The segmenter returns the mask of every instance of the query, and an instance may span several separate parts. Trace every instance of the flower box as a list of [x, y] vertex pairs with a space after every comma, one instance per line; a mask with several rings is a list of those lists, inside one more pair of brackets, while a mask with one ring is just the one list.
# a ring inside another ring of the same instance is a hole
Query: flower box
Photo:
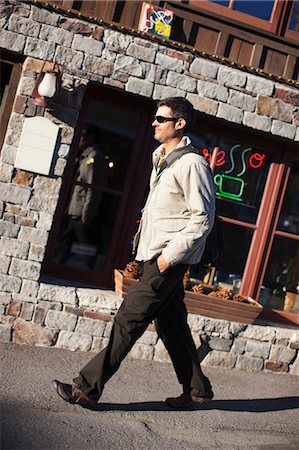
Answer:
[[[185, 290], [185, 299], [184, 299], [188, 312], [214, 318], [248, 324], [253, 323], [255, 319], [259, 316], [263, 309], [261, 305], [251, 298], [247, 298], [250, 303], [238, 302], [232, 301], [197, 293], [191, 291]], [[115, 269], [114, 273], [115, 287], [115, 291], [119, 296], [124, 297], [139, 280], [124, 277], [122, 270]]]

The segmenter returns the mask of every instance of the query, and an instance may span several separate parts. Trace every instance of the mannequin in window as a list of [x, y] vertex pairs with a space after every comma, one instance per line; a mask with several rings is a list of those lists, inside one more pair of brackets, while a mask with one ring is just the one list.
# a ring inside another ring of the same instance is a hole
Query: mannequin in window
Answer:
[[100, 188], [105, 187], [106, 181], [106, 167], [105, 160], [98, 147], [99, 135], [99, 129], [93, 124], [86, 124], [83, 130], [79, 143], [79, 152], [76, 161], [74, 183], [67, 211], [67, 226], [66, 230], [62, 235], [59, 241], [56, 256], [56, 260], [61, 263], [66, 262], [69, 256], [73, 242], [86, 244], [90, 243], [92, 233], [91, 228], [92, 221], [97, 213], [102, 197], [102, 192], [93, 187]]

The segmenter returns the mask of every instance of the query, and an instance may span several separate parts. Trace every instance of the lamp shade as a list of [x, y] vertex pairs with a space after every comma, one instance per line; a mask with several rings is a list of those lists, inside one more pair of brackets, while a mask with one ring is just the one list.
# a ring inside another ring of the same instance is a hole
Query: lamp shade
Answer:
[[40, 96], [45, 97], [51, 98], [55, 95], [56, 89], [56, 79], [57, 81], [56, 73], [52, 72], [46, 72], [44, 75], [42, 80], [37, 89]]

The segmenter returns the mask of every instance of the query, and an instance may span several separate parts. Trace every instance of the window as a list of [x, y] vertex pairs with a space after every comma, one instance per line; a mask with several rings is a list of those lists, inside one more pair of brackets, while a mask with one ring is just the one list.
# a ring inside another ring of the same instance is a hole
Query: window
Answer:
[[256, 1], [238, 0], [220, 1], [222, 0], [190, 0], [189, 4], [200, 8], [205, 9], [238, 21], [269, 31], [276, 32], [278, 27], [279, 20], [282, 13], [285, 14], [284, 6], [284, 2], [280, 0], [260, 0]]
[[21, 66], [22, 65], [10, 58], [8, 54], [6, 59], [6, 53], [2, 51], [0, 61], [1, 82], [0, 113], [0, 150], [1, 150], [4, 140], [6, 132], [7, 126], [11, 112], [14, 99], [17, 87], [21, 72]]

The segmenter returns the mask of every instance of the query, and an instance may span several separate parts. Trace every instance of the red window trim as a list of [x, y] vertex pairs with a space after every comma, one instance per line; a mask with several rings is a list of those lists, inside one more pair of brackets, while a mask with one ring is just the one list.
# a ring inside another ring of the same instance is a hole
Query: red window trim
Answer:
[[189, 0], [189, 5], [195, 7], [199, 9], [203, 9], [226, 17], [230, 19], [233, 19], [261, 29], [276, 33], [278, 29], [280, 16], [284, 7], [284, 2], [281, 0], [275, 0], [270, 20], [268, 21], [251, 16], [248, 14], [233, 10], [232, 7], [234, 0], [232, 0], [229, 6], [227, 7], [212, 3], [208, 0]]

